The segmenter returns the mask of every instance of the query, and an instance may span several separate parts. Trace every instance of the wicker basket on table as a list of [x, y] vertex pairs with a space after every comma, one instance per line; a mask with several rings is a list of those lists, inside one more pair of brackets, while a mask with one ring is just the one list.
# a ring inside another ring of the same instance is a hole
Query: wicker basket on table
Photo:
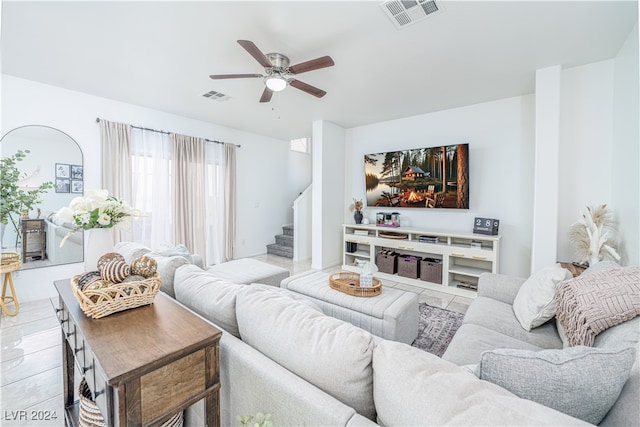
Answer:
[[151, 304], [158, 293], [161, 285], [161, 278], [156, 272], [154, 275], [143, 280], [117, 283], [113, 283], [106, 287], [98, 289], [81, 289], [78, 285], [78, 280], [83, 275], [77, 275], [73, 277], [71, 281], [73, 292], [81, 308], [86, 315], [95, 319], [107, 316], [116, 312], [122, 311], [141, 306]]
[[355, 273], [343, 272], [333, 274], [329, 278], [329, 284], [331, 288], [356, 297], [373, 297], [381, 294], [382, 290], [382, 284], [380, 280], [376, 278], [373, 278], [373, 286], [369, 287], [360, 287], [360, 275]]

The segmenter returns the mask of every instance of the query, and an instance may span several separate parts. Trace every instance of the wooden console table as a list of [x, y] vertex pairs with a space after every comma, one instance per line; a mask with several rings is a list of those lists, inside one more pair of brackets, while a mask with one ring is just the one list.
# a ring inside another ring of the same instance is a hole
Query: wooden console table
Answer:
[[205, 419], [208, 426], [220, 426], [219, 342], [221, 331], [183, 307], [165, 294], [157, 294], [153, 304], [121, 312], [99, 319], [91, 319], [84, 314], [73, 294], [69, 279], [54, 282], [59, 295], [60, 307], [57, 314], [62, 328], [65, 423], [69, 426], [78, 425], [79, 408], [74, 387], [74, 363], [83, 375], [108, 426], [125, 426], [158, 425], [204, 398]]

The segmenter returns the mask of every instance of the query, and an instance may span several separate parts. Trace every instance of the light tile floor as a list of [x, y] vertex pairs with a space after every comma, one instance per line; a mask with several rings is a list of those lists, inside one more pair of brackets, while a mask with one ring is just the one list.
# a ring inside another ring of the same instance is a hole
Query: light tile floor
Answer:
[[[57, 305], [57, 298], [21, 303], [20, 313], [16, 317], [0, 316], [0, 426], [26, 426], [55, 427], [64, 425], [61, 359], [61, 335], [55, 312]], [[385, 281], [384, 286], [394, 287], [419, 294], [419, 302], [425, 302], [433, 306], [464, 313], [471, 302], [471, 299], [389, 281]], [[253, 258], [289, 269], [292, 275], [311, 269], [310, 261], [295, 262], [286, 258], [264, 254]], [[323, 270], [329, 273], [340, 271], [340, 267], [336, 267]]]

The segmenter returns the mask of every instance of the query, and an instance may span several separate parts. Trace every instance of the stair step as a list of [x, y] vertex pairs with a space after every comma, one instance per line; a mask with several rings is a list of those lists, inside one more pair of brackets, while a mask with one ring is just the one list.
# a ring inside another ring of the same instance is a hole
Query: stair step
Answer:
[[293, 248], [293, 236], [291, 235], [287, 235], [281, 234], [283, 235], [276, 235], [275, 237], [275, 243], [281, 246], [289, 247]]
[[294, 228], [292, 224], [288, 224], [290, 225], [285, 225], [282, 227], [284, 236], [285, 235], [292, 236], [294, 235]]
[[270, 244], [268, 245], [267, 246], [267, 253], [270, 254], [284, 257], [289, 258], [293, 258], [293, 248], [291, 247], [283, 246], [276, 244]]

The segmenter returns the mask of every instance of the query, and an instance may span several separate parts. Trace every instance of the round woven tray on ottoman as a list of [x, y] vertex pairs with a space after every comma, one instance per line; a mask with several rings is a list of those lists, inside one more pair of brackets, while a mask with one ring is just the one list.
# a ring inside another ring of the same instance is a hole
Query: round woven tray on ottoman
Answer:
[[373, 286], [369, 287], [362, 287], [359, 285], [360, 281], [360, 275], [355, 273], [343, 272], [333, 274], [329, 278], [329, 284], [331, 288], [353, 296], [362, 297], [371, 297], [379, 295], [382, 291], [382, 284], [380, 280], [376, 278], [373, 278]]
[[72, 278], [71, 284], [74, 295], [78, 301], [81, 308], [86, 315], [95, 319], [107, 316], [116, 312], [122, 311], [141, 306], [151, 304], [158, 293], [161, 285], [161, 278], [157, 273], [152, 276], [143, 280], [117, 283], [110, 283], [109, 286], [96, 289], [82, 289], [78, 285], [78, 281], [82, 275], [77, 275]]

